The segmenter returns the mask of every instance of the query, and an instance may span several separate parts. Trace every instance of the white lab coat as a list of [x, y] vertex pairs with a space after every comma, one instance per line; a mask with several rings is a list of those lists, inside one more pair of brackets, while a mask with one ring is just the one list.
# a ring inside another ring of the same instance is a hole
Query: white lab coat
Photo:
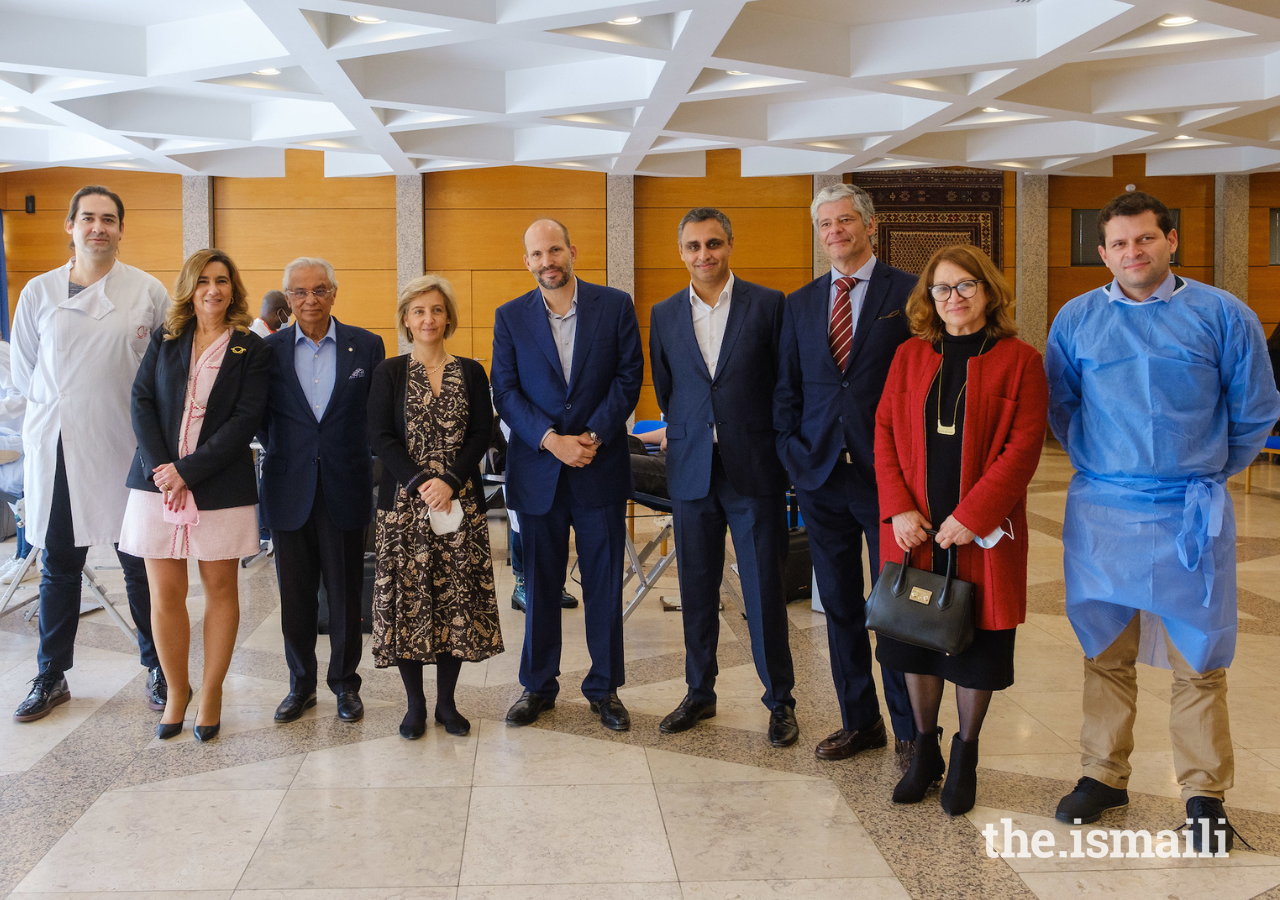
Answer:
[[[25, 397], [17, 390], [12, 381], [10, 362], [10, 343], [0, 340], [0, 450], [22, 452], [22, 429], [26, 403]], [[21, 457], [0, 465], [0, 491], [16, 497], [22, 494], [23, 476], [23, 461]]]
[[170, 299], [160, 281], [139, 269], [117, 262], [107, 276], [68, 299], [70, 264], [33, 278], [21, 292], [12, 328], [11, 366], [14, 385], [28, 398], [24, 437], [27, 540], [43, 549], [51, 506], [58, 438], [62, 439], [76, 547], [118, 542], [128, 493], [124, 483], [136, 450], [130, 408], [132, 383], [153, 331], [161, 325]]

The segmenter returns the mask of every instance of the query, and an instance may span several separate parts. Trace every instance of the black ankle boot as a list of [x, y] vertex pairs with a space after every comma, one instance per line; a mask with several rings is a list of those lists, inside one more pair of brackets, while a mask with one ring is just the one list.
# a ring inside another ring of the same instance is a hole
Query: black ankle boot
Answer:
[[943, 811], [952, 816], [962, 815], [972, 809], [975, 804], [976, 794], [976, 769], [978, 761], [978, 738], [964, 742], [957, 733], [953, 739], [950, 751], [950, 768], [941, 793], [941, 804]]
[[903, 804], [920, 802], [928, 790], [942, 775], [945, 769], [940, 749], [941, 727], [917, 735], [914, 742], [914, 752], [910, 766], [895, 788], [892, 797], [893, 802]]

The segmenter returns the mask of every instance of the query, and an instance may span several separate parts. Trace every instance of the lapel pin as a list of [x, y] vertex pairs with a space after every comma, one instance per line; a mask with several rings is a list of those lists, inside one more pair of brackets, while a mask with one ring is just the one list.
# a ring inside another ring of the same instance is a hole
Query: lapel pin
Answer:
[[231, 348], [233, 353], [237, 354], [241, 354], [245, 352], [245, 348], [241, 346], [235, 346]]

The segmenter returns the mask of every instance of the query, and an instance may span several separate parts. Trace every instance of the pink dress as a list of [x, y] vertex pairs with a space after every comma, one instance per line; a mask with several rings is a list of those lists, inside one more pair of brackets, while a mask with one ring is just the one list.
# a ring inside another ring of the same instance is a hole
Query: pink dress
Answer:
[[[195, 525], [176, 525], [165, 521], [163, 493], [130, 489], [119, 544], [120, 551], [143, 558], [216, 560], [240, 558], [258, 553], [259, 547], [256, 505], [200, 511]], [[230, 341], [231, 329], [210, 345], [192, 366], [188, 379], [185, 406], [179, 439], [179, 457], [185, 457], [196, 449], [208, 399]], [[195, 503], [189, 492], [187, 504]]]

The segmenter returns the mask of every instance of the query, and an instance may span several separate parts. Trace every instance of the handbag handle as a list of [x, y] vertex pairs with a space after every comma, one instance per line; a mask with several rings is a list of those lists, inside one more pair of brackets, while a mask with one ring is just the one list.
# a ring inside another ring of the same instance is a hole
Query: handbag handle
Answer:
[[[943, 589], [938, 600], [939, 609], [945, 609], [949, 606], [951, 585], [956, 569], [956, 546], [954, 542], [948, 549], [948, 557], [947, 572]], [[897, 596], [903, 595], [907, 588], [907, 581], [906, 577], [910, 562], [910, 550], [904, 552], [904, 557], [902, 565], [893, 585], [893, 593]], [[925, 529], [926, 534], [932, 537], [937, 537], [937, 529]]]

